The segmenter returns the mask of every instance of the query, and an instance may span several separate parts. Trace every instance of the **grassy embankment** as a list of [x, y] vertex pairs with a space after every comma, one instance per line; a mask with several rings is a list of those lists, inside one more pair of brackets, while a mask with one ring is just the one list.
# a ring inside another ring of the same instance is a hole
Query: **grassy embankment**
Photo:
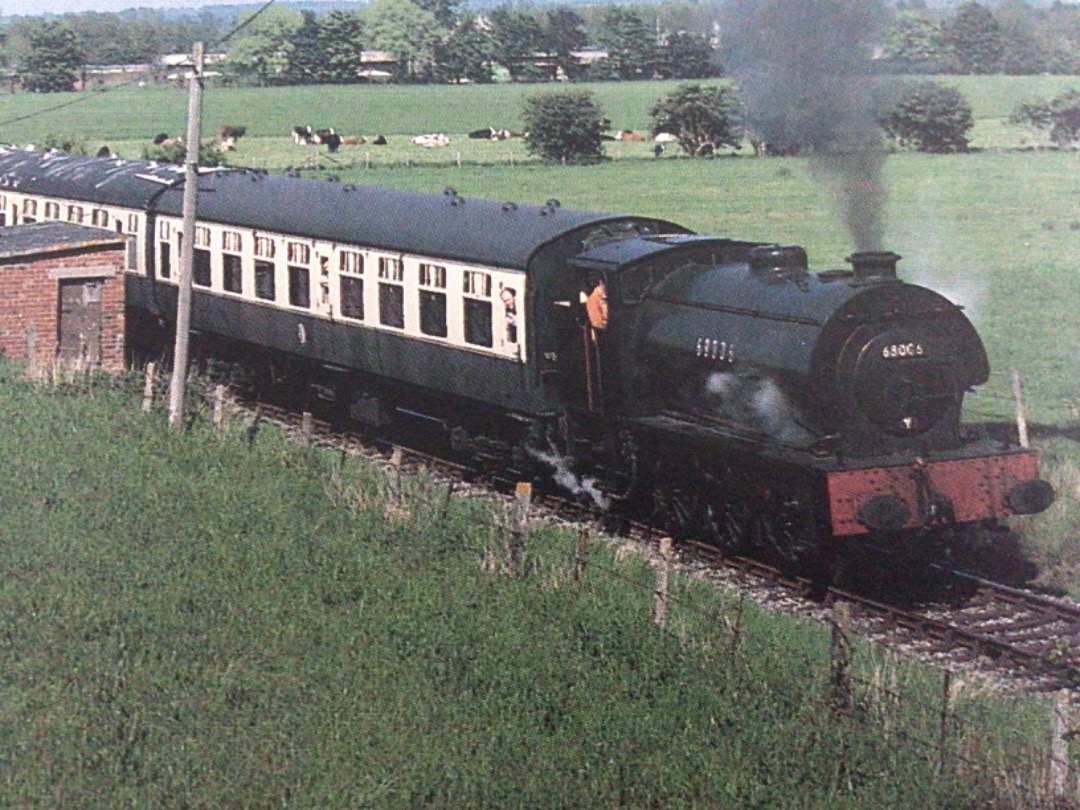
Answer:
[[508, 576], [498, 509], [486, 502], [453, 499], [425, 480], [406, 481], [400, 499], [377, 468], [293, 443], [267, 428], [251, 442], [243, 422], [216, 436], [199, 413], [190, 431], [169, 431], [162, 413], [141, 414], [138, 397], [101, 382], [55, 388], [30, 385], [0, 364], [0, 805], [12, 807], [293, 807], [516, 807], [965, 808], [1038, 806], [1046, 732], [1047, 710], [1031, 702], [988, 700], [960, 680], [952, 684], [960, 725], [949, 723], [943, 772], [938, 772], [940, 678], [857, 647], [854, 714], [830, 720], [828, 633], [818, 626], [764, 614], [708, 587], [679, 579], [665, 632], [650, 624], [653, 576], [642, 560], [593, 543], [583, 582], [573, 581], [573, 537], [534, 526], [525, 576]]

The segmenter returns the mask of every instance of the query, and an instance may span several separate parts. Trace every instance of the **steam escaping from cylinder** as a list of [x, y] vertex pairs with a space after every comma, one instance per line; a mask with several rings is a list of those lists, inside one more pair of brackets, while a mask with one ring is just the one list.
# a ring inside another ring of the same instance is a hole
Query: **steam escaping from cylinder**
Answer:
[[611, 498], [601, 491], [597, 484], [597, 479], [589, 476], [579, 476], [572, 471], [572, 459], [551, 447], [548, 452], [531, 448], [528, 453], [538, 460], [549, 465], [553, 468], [553, 480], [560, 487], [574, 495], [588, 497], [596, 507], [606, 511], [611, 507]]
[[750, 378], [727, 372], [714, 372], [707, 377], [704, 385], [705, 405], [719, 415], [729, 420], [756, 428], [775, 440], [787, 443], [800, 443], [808, 440], [808, 433], [797, 423], [792, 405], [779, 385], [769, 378]]
[[814, 173], [834, 187], [856, 250], [881, 250], [883, 240], [882, 211], [886, 194], [881, 176], [885, 154], [875, 116], [869, 70], [873, 48], [887, 15], [883, 0], [730, 0], [725, 7], [722, 34], [726, 66], [737, 81], [752, 134], [773, 147], [809, 154]]

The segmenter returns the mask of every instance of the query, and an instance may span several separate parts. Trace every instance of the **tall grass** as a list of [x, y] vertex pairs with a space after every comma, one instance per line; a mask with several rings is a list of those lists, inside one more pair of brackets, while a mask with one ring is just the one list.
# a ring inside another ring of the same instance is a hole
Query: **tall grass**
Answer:
[[[508, 577], [496, 563], [504, 554], [491, 505], [447, 498], [441, 487], [408, 479], [399, 495], [376, 467], [296, 445], [268, 430], [251, 443], [241, 425], [219, 438], [198, 418], [188, 431], [169, 431], [161, 414], [141, 415], [137, 398], [106, 387], [36, 390], [0, 366], [0, 618], [0, 805], [15, 807], [644, 807], [845, 808], [976, 807], [1001, 793], [991, 779], [938, 774], [936, 754], [910, 741], [936, 741], [934, 682], [910, 668], [871, 659], [863, 666], [911, 686], [912, 699], [901, 707], [859, 698], [859, 715], [827, 722], [827, 637], [812, 626], [771, 618], [705, 587], [680, 580], [669, 633], [658, 632], [649, 622], [652, 574], [640, 559], [595, 546], [584, 583], [571, 577], [570, 538], [540, 527], [530, 537], [528, 576]], [[1015, 703], [1003, 733], [974, 729], [984, 746], [1032, 739]], [[886, 735], [868, 711], [891, 718]]]

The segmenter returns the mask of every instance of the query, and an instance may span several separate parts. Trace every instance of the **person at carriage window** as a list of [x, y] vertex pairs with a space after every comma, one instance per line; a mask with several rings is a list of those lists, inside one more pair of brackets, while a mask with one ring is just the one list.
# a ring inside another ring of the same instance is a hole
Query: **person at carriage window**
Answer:
[[506, 343], [517, 343], [518, 328], [516, 298], [516, 292], [513, 288], [505, 287], [500, 292], [500, 297], [504, 306], [504, 316], [506, 332]]

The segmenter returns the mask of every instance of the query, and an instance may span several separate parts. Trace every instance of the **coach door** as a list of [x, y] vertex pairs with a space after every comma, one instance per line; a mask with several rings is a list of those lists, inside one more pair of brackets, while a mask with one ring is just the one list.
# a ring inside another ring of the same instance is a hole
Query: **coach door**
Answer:
[[86, 365], [99, 365], [101, 361], [102, 305], [103, 279], [71, 279], [60, 281], [60, 308], [58, 330], [58, 358], [63, 362]]

